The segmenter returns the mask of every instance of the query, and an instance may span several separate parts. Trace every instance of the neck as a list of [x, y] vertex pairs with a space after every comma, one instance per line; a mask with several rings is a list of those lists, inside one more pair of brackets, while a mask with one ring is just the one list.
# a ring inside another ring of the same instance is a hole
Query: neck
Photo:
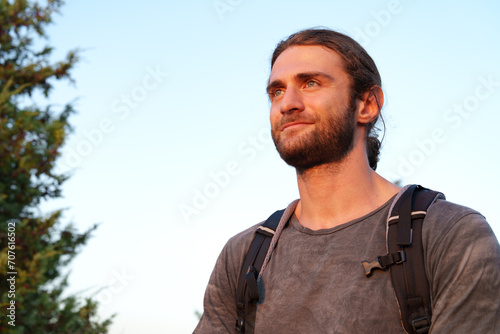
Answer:
[[298, 185], [300, 196], [300, 200], [295, 211], [296, 216], [302, 225], [313, 230], [331, 228], [363, 216], [380, 207], [399, 191], [398, 187], [383, 178], [369, 167], [364, 150], [357, 152], [355, 148], [342, 162], [322, 165], [307, 170], [297, 174]]

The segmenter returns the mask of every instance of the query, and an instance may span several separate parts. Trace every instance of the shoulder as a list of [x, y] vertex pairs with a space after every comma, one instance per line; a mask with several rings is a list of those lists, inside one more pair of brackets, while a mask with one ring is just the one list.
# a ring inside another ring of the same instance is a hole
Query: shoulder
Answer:
[[429, 207], [426, 219], [436, 219], [448, 221], [450, 222], [457, 221], [467, 216], [474, 216], [468, 218], [479, 217], [484, 218], [479, 212], [469, 207], [454, 203], [447, 200], [439, 199]]
[[434, 238], [437, 242], [446, 236], [463, 236], [468, 235], [467, 240], [472, 241], [474, 235], [494, 236], [493, 232], [483, 215], [477, 211], [468, 207], [445, 200], [439, 199], [429, 207], [425, 220], [423, 231], [424, 235], [424, 239]]
[[256, 230], [266, 221], [261, 221], [261, 222], [250, 227], [244, 230], [233, 236], [228, 240], [223, 249], [222, 253], [235, 258], [242, 260], [246, 253], [251, 243], [255, 236]]
[[224, 271], [232, 271], [237, 272], [242, 265], [246, 255], [256, 235], [256, 232], [259, 227], [264, 224], [266, 220], [264, 220], [240, 232], [233, 236], [227, 241], [220, 254], [217, 263], [216, 269], [220, 269]]
[[214, 333], [233, 332], [234, 325], [237, 317], [236, 310], [236, 302], [237, 282], [242, 262], [249, 245], [253, 239], [256, 230], [260, 223], [245, 230], [230, 238], [222, 250], [215, 265], [205, 292], [203, 315], [194, 333]]
[[498, 268], [500, 264], [500, 253], [498, 241], [493, 231], [483, 215], [471, 208], [444, 200], [439, 200], [430, 206], [422, 228], [422, 239], [426, 261], [427, 270], [431, 277], [436, 273], [440, 272], [440, 268], [450, 267], [448, 274], [452, 272], [461, 263], [475, 262], [477, 264], [484, 264], [485, 259], [494, 259], [493, 263]]
[[483, 215], [474, 209], [448, 201], [439, 199], [429, 207], [424, 221], [423, 232], [423, 241], [431, 248], [445, 245], [446, 242], [456, 244], [457, 246], [476, 243], [485, 238], [491, 239], [496, 242], [495, 236], [491, 228]]
[[[256, 230], [267, 221], [263, 219], [263, 221], [248, 228], [230, 238], [224, 247], [223, 252], [231, 254], [232, 257], [240, 259], [242, 262], [256, 234]], [[278, 231], [283, 223], [288, 221], [293, 213], [298, 201], [296, 200], [291, 202], [280, 216], [280, 221], [275, 237], [280, 236]]]
[[491, 333], [493, 328], [498, 329], [500, 325], [498, 317], [500, 294], [500, 248], [496, 237], [483, 215], [473, 209], [444, 200], [439, 200], [429, 207], [422, 229], [422, 240], [424, 248], [425, 266], [430, 285], [431, 296], [433, 301], [432, 323], [431, 332], [458, 332], [462, 333], [479, 332]]

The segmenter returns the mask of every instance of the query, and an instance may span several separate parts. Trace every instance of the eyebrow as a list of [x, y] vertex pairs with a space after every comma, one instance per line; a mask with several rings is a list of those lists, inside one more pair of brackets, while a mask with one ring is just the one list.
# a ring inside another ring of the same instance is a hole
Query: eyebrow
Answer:
[[[317, 77], [321, 77], [325, 78], [330, 81], [335, 81], [334, 77], [324, 72], [320, 72], [316, 71], [317, 72], [306, 72], [298, 73], [294, 75], [294, 80], [300, 81], [304, 81], [304, 80]], [[269, 94], [273, 89], [277, 87], [281, 87], [285, 86], [284, 82], [280, 80], [274, 80], [268, 84], [266, 88], [266, 92]]]

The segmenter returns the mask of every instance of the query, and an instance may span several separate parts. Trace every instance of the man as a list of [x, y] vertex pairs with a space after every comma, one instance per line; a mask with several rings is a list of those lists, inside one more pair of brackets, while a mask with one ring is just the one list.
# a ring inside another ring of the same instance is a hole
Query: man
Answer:
[[[360, 262], [386, 253], [386, 221], [391, 205], [402, 189], [375, 173], [380, 145], [374, 128], [384, 101], [380, 76], [374, 62], [362, 47], [349, 37], [330, 30], [310, 29], [296, 33], [278, 44], [272, 58], [270, 75], [267, 89], [271, 103], [270, 117], [273, 140], [280, 155], [286, 163], [296, 168], [300, 199], [291, 203], [285, 211], [273, 239], [277, 246], [272, 245], [260, 272], [259, 281], [260, 298], [254, 319], [246, 319], [246, 328], [257, 333], [405, 333], [389, 273], [380, 271], [367, 279]], [[500, 252], [498, 242], [484, 218], [473, 210], [439, 199], [429, 209], [423, 225], [422, 235], [426, 273], [429, 281], [432, 306], [431, 333], [500, 333]], [[237, 283], [243, 261], [259, 224], [230, 238], [219, 257], [206, 290], [203, 315], [194, 333], [234, 333], [237, 316]]]

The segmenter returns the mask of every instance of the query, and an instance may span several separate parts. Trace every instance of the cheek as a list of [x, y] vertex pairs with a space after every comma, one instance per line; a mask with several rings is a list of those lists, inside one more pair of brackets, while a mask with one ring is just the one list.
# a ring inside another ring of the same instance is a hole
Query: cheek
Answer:
[[276, 106], [271, 105], [270, 114], [270, 122], [272, 127], [277, 121], [278, 121], [281, 116], [281, 114], [279, 110], [279, 106], [276, 105]]

